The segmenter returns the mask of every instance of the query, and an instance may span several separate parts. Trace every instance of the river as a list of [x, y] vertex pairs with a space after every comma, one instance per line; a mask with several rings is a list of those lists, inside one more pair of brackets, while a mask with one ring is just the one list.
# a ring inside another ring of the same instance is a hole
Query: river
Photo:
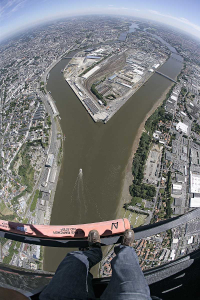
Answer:
[[[158, 100], [166, 89], [172, 85], [172, 82], [157, 74], [153, 75], [144, 86], [141, 87], [109, 121], [106, 125], [101, 123], [94, 123], [93, 121], [79, 100], [66, 82], [61, 71], [67, 63], [68, 59], [63, 59], [51, 70], [48, 82], [47, 87], [56, 102], [61, 118], [61, 126], [66, 138], [64, 142], [64, 155], [53, 207], [51, 221], [51, 225], [64, 224], [76, 224], [102, 221], [116, 218], [118, 204], [119, 204], [125, 168], [131, 153], [132, 146], [139, 127], [147, 114]], [[65, 255], [68, 250], [57, 248], [45, 248], [44, 270], [55, 271], [58, 265]], [[176, 60], [171, 57], [159, 70], [161, 72], [175, 79], [180, 72], [182, 65], [181, 61]], [[77, 182], [80, 167], [83, 171], [83, 175], [81, 181], [81, 197], [77, 191], [78, 187]]]

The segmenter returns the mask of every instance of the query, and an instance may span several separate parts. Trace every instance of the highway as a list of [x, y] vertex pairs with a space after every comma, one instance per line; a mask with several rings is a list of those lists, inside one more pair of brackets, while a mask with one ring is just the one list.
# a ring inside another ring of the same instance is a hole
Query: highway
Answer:
[[159, 222], [152, 225], [142, 226], [134, 229], [135, 231], [135, 238], [136, 240], [146, 238], [150, 236], [152, 236], [165, 231], [186, 223], [196, 218], [200, 218], [200, 208], [199, 208], [181, 216], [173, 218], [170, 222], [170, 219], [166, 221]]

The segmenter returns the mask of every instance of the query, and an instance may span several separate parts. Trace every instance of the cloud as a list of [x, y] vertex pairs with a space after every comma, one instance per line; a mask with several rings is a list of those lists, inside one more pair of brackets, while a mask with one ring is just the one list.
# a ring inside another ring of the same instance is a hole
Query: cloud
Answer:
[[13, 13], [20, 9], [24, 5], [27, 0], [3, 0], [2, 2], [1, 0], [0, 13], [0, 18], [2, 19], [6, 18], [12, 14]]
[[182, 18], [175, 17], [171, 15], [163, 14], [157, 11], [153, 10], [149, 10], [150, 13], [157, 15], [162, 17], [169, 18], [182, 23], [191, 27], [196, 30], [200, 32], [200, 26], [197, 25], [189, 21], [188, 19], [184, 18], [180, 17]]
[[127, 10], [130, 8], [124, 7], [116, 7], [113, 5], [109, 5], [108, 8], [112, 10]]
[[159, 12], [154, 10], [149, 10], [149, 12], [154, 14], [161, 15], [163, 15]]
[[126, 7], [117, 7], [113, 5], [109, 4], [111, 5], [108, 5], [108, 9], [115, 11], [117, 10], [121, 11], [126, 10], [138, 12], [141, 11], [139, 9]]
[[20, 8], [23, 7], [24, 3], [25, 5], [26, 0], [23, 0], [21, 1], [17, 4], [15, 5], [11, 11], [11, 12], [15, 12], [16, 11]]

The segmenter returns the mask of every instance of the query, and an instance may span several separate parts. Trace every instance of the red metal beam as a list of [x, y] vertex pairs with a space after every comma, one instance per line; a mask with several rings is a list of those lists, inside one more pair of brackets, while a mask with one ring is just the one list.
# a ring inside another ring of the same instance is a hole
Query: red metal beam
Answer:
[[98, 230], [99, 234], [103, 237], [115, 235], [118, 235], [122, 233], [127, 229], [130, 229], [130, 224], [128, 219], [118, 219], [116, 220], [86, 224], [70, 225], [37, 225], [18, 223], [8, 221], [0, 220], [0, 230], [6, 232], [18, 234], [25, 236], [37, 237], [52, 238], [57, 238], [55, 239], [64, 238], [70, 239], [77, 238], [87, 238], [90, 230], [94, 229]]

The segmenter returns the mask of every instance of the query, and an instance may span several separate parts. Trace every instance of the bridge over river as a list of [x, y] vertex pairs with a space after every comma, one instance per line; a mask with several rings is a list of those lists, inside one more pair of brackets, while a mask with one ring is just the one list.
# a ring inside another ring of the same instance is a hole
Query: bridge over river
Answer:
[[175, 80], [168, 76], [158, 71], [156, 71], [154, 72], [170, 80], [175, 83], [177, 83]]

